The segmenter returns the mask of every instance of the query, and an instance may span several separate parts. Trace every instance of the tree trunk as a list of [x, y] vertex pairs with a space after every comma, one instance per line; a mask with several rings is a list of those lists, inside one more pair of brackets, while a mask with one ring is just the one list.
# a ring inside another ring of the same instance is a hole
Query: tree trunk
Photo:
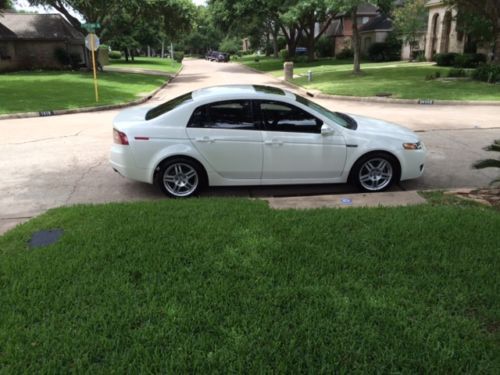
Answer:
[[268, 57], [270, 56], [270, 51], [268, 47], [269, 47], [270, 43], [270, 35], [269, 31], [266, 31], [266, 41], [265, 52], [265, 56]]
[[278, 38], [279, 26], [275, 23], [274, 22], [272, 29], [271, 28], [273, 41], [272, 40], [273, 48], [273, 56], [274, 58], [278, 58], [279, 57], [278, 42]]
[[307, 36], [307, 41], [308, 55], [308, 59], [306, 59], [310, 62], [314, 61], [315, 43], [314, 33], [314, 29], [311, 31], [313, 32], [308, 35]]
[[165, 42], [166, 41], [162, 40], [161, 47], [161, 56], [162, 60], [164, 58], [165, 46]]
[[87, 33], [86, 30], [82, 27], [80, 22], [76, 17], [72, 16], [61, 1], [57, 1], [52, 4], [51, 5], [58, 11], [63, 14], [65, 18], [69, 21], [69, 23], [79, 31], [85, 35]]
[[129, 48], [127, 47], [124, 52], [125, 52], [125, 62], [128, 62], [129, 60]]
[[360, 52], [361, 46], [357, 18], [357, 8], [353, 8], [351, 11], [352, 27], [353, 32], [352, 43], [353, 50], [354, 54], [353, 69], [354, 74], [361, 74], [360, 59]]
[[496, 39], [495, 37], [495, 42], [493, 48], [493, 59], [492, 63], [497, 65], [500, 64], [500, 19], [499, 21], [495, 31]]

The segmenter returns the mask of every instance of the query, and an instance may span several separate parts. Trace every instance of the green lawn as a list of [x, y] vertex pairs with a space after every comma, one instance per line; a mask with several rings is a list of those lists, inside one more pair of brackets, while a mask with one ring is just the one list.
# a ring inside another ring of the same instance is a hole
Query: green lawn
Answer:
[[161, 59], [162, 58], [144, 57], [137, 57], [132, 61], [126, 62], [124, 58], [118, 60], [114, 60], [110, 59], [111, 66], [115, 67], [126, 68], [124, 67], [133, 68], [141, 68], [149, 70], [156, 70], [169, 73], [175, 74], [181, 68], [181, 64], [169, 58]]
[[[211, 198], [140, 203], [81, 206], [52, 210], [0, 237], [0, 373], [268, 373], [470, 373], [495, 374], [500, 366], [500, 300], [497, 295], [500, 289], [500, 212], [470, 205], [445, 206], [438, 204], [401, 208], [339, 209], [273, 211], [260, 201]], [[63, 227], [65, 233], [59, 243], [30, 251], [26, 243], [35, 230]]]
[[148, 93], [162, 85], [165, 81], [165, 77], [153, 76], [141, 74], [112, 73], [108, 72], [98, 74], [99, 93], [100, 99], [99, 103], [95, 102], [93, 77], [91, 73], [61, 72], [19, 72], [13, 73], [0, 74], [0, 114], [37, 111], [44, 111], [95, 106], [99, 105], [116, 104], [131, 101], [138, 98], [142, 94]]
[[[297, 63], [294, 73], [301, 76], [292, 81], [297, 84], [309, 89], [317, 89], [327, 94], [347, 96], [360, 96], [364, 97], [375, 96], [380, 93], [391, 93], [393, 98], [410, 99], [472, 100], [500, 100], [500, 85], [495, 85], [469, 80], [453, 80], [445, 79], [450, 69], [436, 66], [428, 63], [391, 62], [377, 63], [362, 63], [363, 74], [359, 76], [352, 75], [352, 62], [329, 60], [322, 60], [312, 63]], [[255, 62], [253, 57], [244, 57], [239, 61], [250, 67], [270, 73], [275, 76], [283, 76], [283, 63], [277, 60], [263, 57], [259, 62]], [[437, 80], [425, 80], [426, 76], [440, 71], [442, 78]], [[313, 71], [313, 81], [308, 83], [306, 75], [308, 70]]]

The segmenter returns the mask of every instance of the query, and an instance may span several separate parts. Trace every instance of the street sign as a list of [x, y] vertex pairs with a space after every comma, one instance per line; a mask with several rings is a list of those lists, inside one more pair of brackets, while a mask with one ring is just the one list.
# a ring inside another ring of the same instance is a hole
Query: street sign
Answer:
[[94, 32], [102, 26], [97, 22], [94, 23], [88, 23], [82, 24], [82, 27], [88, 31], [88, 32], [92, 33]]
[[100, 41], [98, 37], [95, 34], [91, 33], [86, 36], [85, 41], [86, 48], [92, 51], [97, 51], [100, 45]]

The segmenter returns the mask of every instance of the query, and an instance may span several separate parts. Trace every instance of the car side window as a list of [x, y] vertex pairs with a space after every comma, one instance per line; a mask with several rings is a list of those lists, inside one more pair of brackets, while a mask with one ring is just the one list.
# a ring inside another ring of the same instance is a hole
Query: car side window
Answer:
[[260, 101], [260, 111], [263, 124], [266, 130], [271, 131], [294, 132], [320, 133], [323, 122], [307, 112], [295, 106], [285, 103], [274, 101]]
[[253, 118], [252, 103], [250, 100], [238, 100], [236, 101], [226, 101], [213, 103], [202, 106], [196, 109], [193, 114], [188, 125], [190, 127], [207, 128], [245, 130], [257, 130], [258, 128]]

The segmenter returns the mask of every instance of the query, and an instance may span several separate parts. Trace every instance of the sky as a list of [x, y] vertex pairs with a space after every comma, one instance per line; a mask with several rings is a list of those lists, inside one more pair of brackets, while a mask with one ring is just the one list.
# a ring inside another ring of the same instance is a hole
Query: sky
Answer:
[[[58, 12], [56, 11], [50, 7], [33, 7], [29, 5], [29, 1], [27, 0], [14, 0], [14, 5], [16, 9], [21, 10], [31, 11], [35, 11], [39, 13], [51, 13]], [[190, 0], [197, 5], [204, 5], [206, 4], [206, 0]], [[79, 14], [72, 12], [71, 13], [81, 21], [83, 22], [83, 20]]]

